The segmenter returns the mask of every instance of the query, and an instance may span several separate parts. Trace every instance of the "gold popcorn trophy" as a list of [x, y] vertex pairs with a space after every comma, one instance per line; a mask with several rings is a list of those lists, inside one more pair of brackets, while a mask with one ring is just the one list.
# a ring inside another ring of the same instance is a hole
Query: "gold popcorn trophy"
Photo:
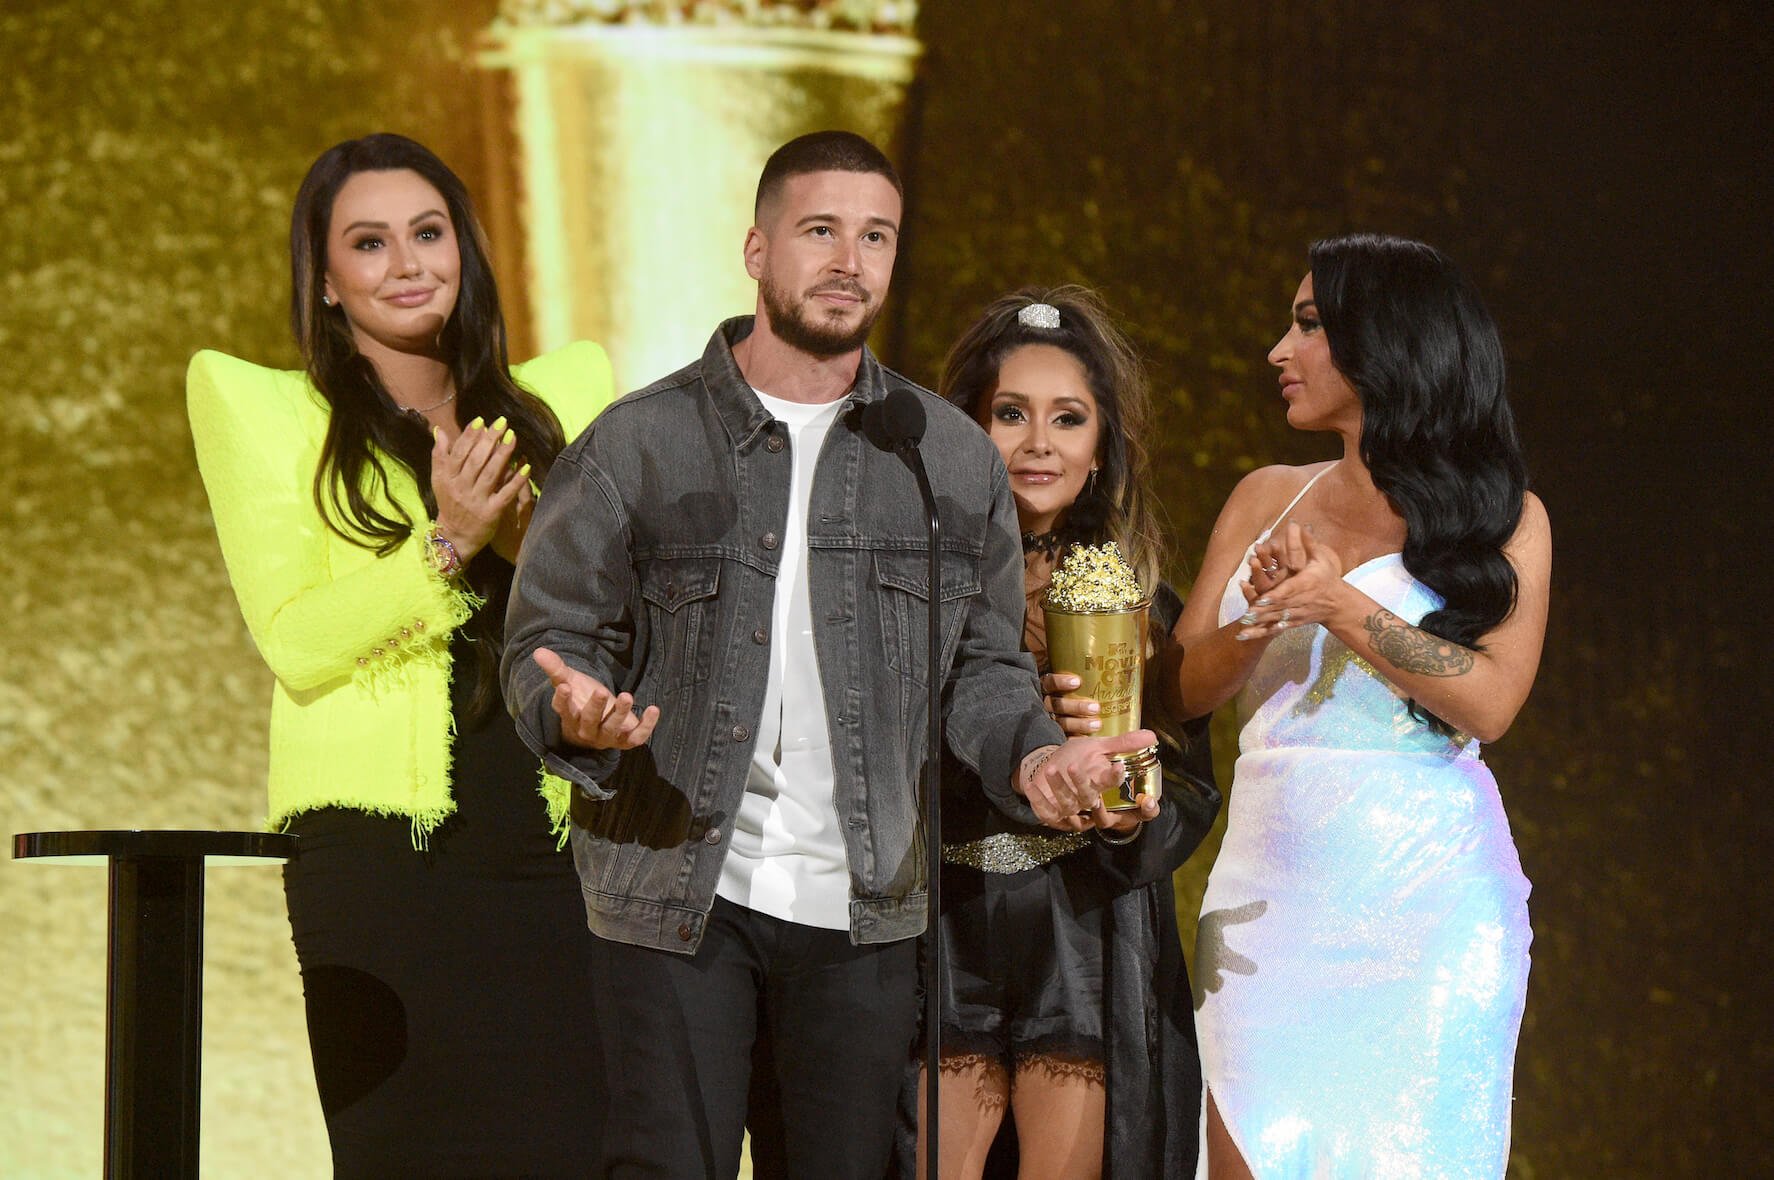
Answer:
[[[1043, 603], [1051, 670], [1080, 676], [1082, 684], [1071, 694], [1099, 701], [1100, 736], [1117, 736], [1140, 728], [1143, 673], [1147, 649], [1149, 600], [1113, 541], [1097, 546], [1073, 545], [1057, 565]], [[1156, 745], [1129, 754], [1113, 756], [1125, 766], [1121, 784], [1103, 795], [1104, 806], [1111, 811], [1134, 809], [1139, 795], [1161, 796], [1161, 777]]]

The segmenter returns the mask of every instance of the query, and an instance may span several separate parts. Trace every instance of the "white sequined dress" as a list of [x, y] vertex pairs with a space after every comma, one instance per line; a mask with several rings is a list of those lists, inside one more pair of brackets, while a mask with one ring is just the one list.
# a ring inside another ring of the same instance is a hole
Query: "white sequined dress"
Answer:
[[[1492, 1178], [1504, 1175], [1508, 1152], [1513, 1065], [1529, 967], [1528, 891], [1494, 780], [1473, 740], [1444, 738], [1410, 715], [1405, 699], [1366, 662], [1319, 625], [1284, 632], [1271, 642], [1238, 700], [1241, 736], [1224, 842], [1204, 896], [1194, 978], [1206, 1086], [1256, 1180], [1291, 1178]], [[1440, 603], [1391, 553], [1354, 568], [1346, 579], [1412, 624]], [[1246, 611], [1239, 574], [1227, 588], [1219, 613], [1222, 626]]]

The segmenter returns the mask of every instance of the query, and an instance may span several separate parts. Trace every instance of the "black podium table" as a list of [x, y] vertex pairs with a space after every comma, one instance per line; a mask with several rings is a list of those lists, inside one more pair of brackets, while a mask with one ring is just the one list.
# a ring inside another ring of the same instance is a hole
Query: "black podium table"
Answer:
[[262, 863], [267, 859], [288, 859], [296, 854], [297, 837], [283, 834], [217, 831], [113, 831], [26, 832], [14, 836], [14, 858], [62, 858], [64, 863], [109, 864], [105, 1174], [109, 1178], [197, 1177], [198, 1149], [205, 863]]

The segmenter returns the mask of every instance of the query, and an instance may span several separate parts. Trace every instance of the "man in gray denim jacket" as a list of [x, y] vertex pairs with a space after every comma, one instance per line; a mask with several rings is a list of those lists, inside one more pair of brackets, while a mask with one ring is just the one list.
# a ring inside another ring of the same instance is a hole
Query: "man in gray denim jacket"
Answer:
[[[1020, 649], [1024, 601], [1021, 551], [1005, 469], [986, 434], [951, 406], [881, 366], [862, 344], [889, 286], [901, 208], [900, 185], [885, 157], [859, 136], [825, 131], [784, 144], [765, 167], [744, 260], [760, 286], [757, 315], [723, 323], [697, 363], [615, 403], [556, 460], [530, 526], [510, 604], [503, 668], [506, 696], [525, 742], [574, 787], [571, 841], [599, 954], [590, 1007], [604, 1041], [608, 1090], [586, 1106], [605, 1121], [603, 1175], [735, 1175], [755, 1053], [774, 1073], [758, 1080], [791, 1175], [879, 1177], [887, 1159], [897, 1085], [916, 1031], [915, 942], [927, 917], [918, 785], [931, 683], [943, 693], [948, 744], [1014, 815], [1074, 827], [1120, 773], [1107, 754], [1148, 745], [1150, 734], [1068, 742], [1042, 708], [1033, 662]], [[901, 458], [873, 447], [858, 429], [862, 409], [898, 386], [916, 391], [928, 416], [921, 450], [940, 504], [942, 664], [933, 678], [926, 659], [927, 531], [915, 480]]]

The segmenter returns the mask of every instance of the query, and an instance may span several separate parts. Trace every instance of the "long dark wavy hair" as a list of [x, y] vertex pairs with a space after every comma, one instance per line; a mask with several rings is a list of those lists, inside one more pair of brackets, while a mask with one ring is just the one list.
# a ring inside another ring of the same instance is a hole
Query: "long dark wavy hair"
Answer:
[[[1096, 476], [1063, 515], [1056, 530], [1062, 543], [1096, 544], [1115, 539], [1149, 594], [1162, 576], [1164, 546], [1144, 477], [1146, 458], [1144, 442], [1150, 415], [1148, 384], [1139, 356], [1094, 292], [1078, 284], [1048, 288], [1025, 288], [994, 301], [950, 349], [938, 388], [942, 396], [979, 422], [1004, 360], [1018, 348], [1034, 343], [1056, 346], [1078, 359], [1101, 415]], [[1032, 304], [1046, 304], [1059, 312], [1059, 327], [1047, 328], [1021, 322], [1019, 314]]]
[[[1483, 649], [1479, 639], [1513, 612], [1517, 592], [1517, 573], [1503, 551], [1519, 524], [1528, 482], [1526, 463], [1507, 397], [1504, 351], [1494, 322], [1474, 287], [1446, 256], [1421, 242], [1375, 234], [1352, 234], [1318, 241], [1308, 251], [1314, 296], [1334, 365], [1356, 390], [1362, 409], [1361, 459], [1407, 527], [1402, 557], [1407, 571], [1441, 597], [1444, 605], [1421, 620], [1420, 628], [1469, 648]], [[1440, 733], [1454, 732], [1438, 718], [1428, 718]]]
[[[427, 522], [415, 522], [389, 497], [388, 461], [405, 468], [415, 480], [430, 517], [438, 510], [430, 483], [431, 427], [421, 416], [404, 410], [390, 396], [372, 362], [358, 351], [343, 308], [322, 303], [334, 199], [350, 177], [360, 172], [410, 170], [432, 185], [443, 196], [460, 253], [459, 294], [438, 343], [452, 373], [457, 421], [505, 417], [517, 436], [518, 463], [528, 462], [539, 485], [564, 443], [562, 427], [548, 406], [513, 381], [509, 369], [506, 330], [483, 232], [463, 182], [429, 148], [402, 136], [383, 132], [341, 143], [325, 151], [310, 168], [297, 194], [291, 219], [291, 324], [311, 381], [330, 408], [329, 423], [313, 488], [316, 506], [329, 527], [349, 541], [387, 556]], [[468, 571], [469, 586], [490, 601], [463, 626], [475, 650], [471, 715], [483, 716], [498, 700], [497, 665], [504, 612], [487, 564], [478, 554]]]

